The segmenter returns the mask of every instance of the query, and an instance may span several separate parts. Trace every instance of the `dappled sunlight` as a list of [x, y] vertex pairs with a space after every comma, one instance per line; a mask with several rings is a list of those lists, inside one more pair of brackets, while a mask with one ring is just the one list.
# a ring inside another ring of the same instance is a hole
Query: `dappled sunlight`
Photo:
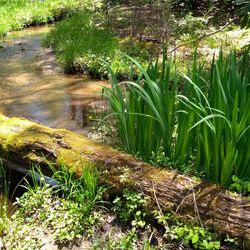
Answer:
[[103, 81], [97, 81], [88, 79], [84, 79], [80, 76], [67, 76], [63, 74], [63, 70], [58, 65], [54, 53], [49, 49], [41, 48], [41, 41], [44, 34], [50, 29], [46, 27], [40, 30], [35, 29], [32, 31], [27, 30], [18, 33], [18, 35], [12, 35], [16, 40], [9, 38], [5, 43], [5, 48], [0, 53], [0, 61], [5, 62], [0, 69], [0, 92], [1, 96], [0, 103], [0, 110], [9, 116], [22, 116], [52, 127], [65, 128], [81, 133], [84, 132], [83, 127], [88, 124], [88, 112], [96, 112], [100, 104], [101, 109], [105, 106], [105, 102], [101, 101], [101, 89], [103, 85], [109, 86]]
[[174, 250], [200, 249], [209, 250], [250, 249], [250, 157], [250, 85], [250, 1], [233, 0], [219, 1], [166, 0], [162, 1], [50, 0], [0, 0], [0, 249], [54, 249], [152, 250], [169, 249]]

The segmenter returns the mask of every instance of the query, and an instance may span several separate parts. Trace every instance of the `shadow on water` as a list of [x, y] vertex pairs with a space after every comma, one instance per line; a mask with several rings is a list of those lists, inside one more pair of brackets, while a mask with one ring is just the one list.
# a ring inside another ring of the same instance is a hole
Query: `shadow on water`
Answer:
[[14, 202], [15, 202], [17, 197], [21, 197], [27, 190], [28, 189], [24, 186], [29, 182], [31, 186], [33, 182], [31, 176], [27, 175], [27, 173], [26, 173], [20, 169], [16, 168], [11, 168], [1, 163], [0, 165], [1, 169], [0, 174], [0, 206], [1, 206], [0, 210], [3, 211], [3, 206], [7, 206], [7, 211], [8, 215], [10, 215], [14, 212], [15, 208], [15, 206]]
[[65, 75], [62, 70], [57, 64], [55, 56], [50, 48], [42, 48], [41, 44], [43, 39], [49, 30], [49, 27], [39, 27], [13, 33], [3, 44], [4, 48], [0, 49], [0, 111], [9, 116], [21, 116], [54, 128], [65, 128], [78, 133], [83, 133], [88, 131], [87, 129], [89, 112], [92, 112], [105, 105], [101, 98], [101, 86], [108, 84], [106, 82], [93, 80], [79, 76], [73, 76]]
[[[1, 167], [0, 174], [0, 212], [3, 207], [7, 205], [8, 215], [12, 215], [16, 207], [15, 202], [17, 198], [21, 197], [24, 193], [28, 191], [28, 187], [34, 188], [37, 185], [43, 184], [49, 185], [54, 190], [56, 190], [62, 186], [58, 181], [54, 180], [47, 176], [43, 174], [42, 176], [35, 170], [28, 171], [16, 165], [10, 164], [4, 164], [0, 157], [0, 169]], [[60, 192], [57, 193], [60, 195]], [[1, 212], [0, 215], [1, 218]]]

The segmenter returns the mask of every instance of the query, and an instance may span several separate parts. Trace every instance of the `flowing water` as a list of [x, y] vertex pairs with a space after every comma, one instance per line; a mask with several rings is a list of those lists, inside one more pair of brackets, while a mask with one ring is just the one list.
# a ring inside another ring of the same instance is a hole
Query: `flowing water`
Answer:
[[31, 28], [10, 34], [3, 43], [3, 48], [0, 48], [0, 111], [9, 116], [21, 116], [54, 128], [65, 128], [78, 133], [83, 133], [87, 131], [86, 127], [88, 123], [88, 112], [94, 111], [104, 108], [104, 104], [101, 100], [101, 85], [108, 84], [102, 81], [91, 80], [80, 76], [73, 76], [65, 75], [57, 63], [54, 55], [51, 49], [41, 47], [42, 40], [50, 30], [50, 27]]
[[[108, 84], [102, 81], [91, 80], [80, 76], [65, 75], [59, 65], [57, 64], [55, 56], [51, 49], [42, 47], [42, 40], [50, 30], [50, 27], [40, 27], [38, 28], [31, 28], [21, 31], [11, 33], [4, 42], [0, 42], [0, 111], [9, 117], [16, 116], [21, 116], [54, 128], [65, 128], [78, 133], [83, 133], [88, 132], [88, 118], [89, 112], [98, 112], [105, 107], [105, 103], [101, 99], [101, 86]], [[14, 170], [8, 170], [9, 174], [5, 177], [11, 181], [10, 187], [14, 187], [18, 186], [17, 190], [10, 190], [9, 193], [14, 198], [21, 195], [24, 191], [20, 189], [19, 180], [25, 176]], [[0, 194], [0, 204], [7, 200]], [[9, 202], [8, 209], [13, 210], [12, 202]], [[0, 207], [0, 218], [1, 216], [1, 205]]]

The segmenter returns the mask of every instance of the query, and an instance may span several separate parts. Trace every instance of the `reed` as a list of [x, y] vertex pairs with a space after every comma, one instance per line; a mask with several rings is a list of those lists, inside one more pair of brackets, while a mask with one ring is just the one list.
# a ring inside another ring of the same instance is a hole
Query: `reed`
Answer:
[[[172, 162], [176, 162], [178, 166], [192, 164], [194, 171], [205, 173], [208, 179], [228, 186], [233, 175], [250, 178], [250, 157], [246, 157], [250, 154], [250, 114], [249, 110], [250, 104], [250, 75], [249, 56], [246, 50], [239, 59], [234, 51], [225, 57], [221, 51], [219, 59], [214, 58], [208, 70], [203, 64], [198, 62], [196, 55], [193, 64], [186, 75], [175, 72], [175, 66], [171, 59], [167, 60], [164, 56], [163, 61], [150, 64], [146, 71], [136, 60], [127, 56], [137, 67], [140, 73], [136, 81], [130, 81], [118, 82], [114, 74], [109, 67], [112, 88], [105, 88], [104, 95], [108, 98], [112, 112], [108, 117], [114, 117], [116, 121], [121, 144], [127, 152], [138, 155], [147, 160], [152, 157], [152, 153], [159, 154], [161, 147], [166, 157]], [[131, 70], [131, 79], [135, 78]]]
[[[213, 180], [222, 184], [228, 186], [233, 175], [250, 178], [250, 157], [248, 157], [250, 152], [250, 114], [249, 110], [250, 104], [250, 74], [249, 55], [247, 50], [239, 60], [235, 52], [231, 52], [227, 57], [221, 52], [218, 60], [213, 60], [210, 69], [210, 75], [207, 79], [203, 79], [205, 83], [202, 88], [197, 80], [184, 76], [186, 80], [186, 84], [191, 86], [195, 90], [193, 96], [179, 96], [179, 100], [185, 104], [189, 109], [188, 116], [194, 115], [196, 121], [188, 131], [194, 130], [196, 135], [194, 141], [196, 153], [196, 165], [199, 171], [204, 171], [209, 179]], [[198, 72], [197, 77], [201, 77]]]

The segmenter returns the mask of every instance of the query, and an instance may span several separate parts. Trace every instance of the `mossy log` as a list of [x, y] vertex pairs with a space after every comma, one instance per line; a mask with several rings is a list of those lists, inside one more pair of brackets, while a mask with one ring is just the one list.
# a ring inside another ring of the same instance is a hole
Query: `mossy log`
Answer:
[[128, 186], [138, 190], [151, 197], [152, 203], [152, 209], [157, 209], [161, 208], [163, 212], [175, 211], [179, 214], [188, 214], [199, 216], [204, 224], [214, 227], [219, 233], [228, 234], [232, 236], [242, 238], [248, 245], [250, 241], [250, 201], [249, 197], [242, 197], [238, 195], [230, 193], [220, 186], [203, 181], [196, 178], [181, 174], [175, 171], [156, 167], [137, 160], [133, 157], [127, 154], [119, 152], [107, 146], [93, 142], [85, 137], [63, 129], [54, 129], [46, 127], [23, 118], [8, 118], [0, 113], [0, 149], [1, 157], [6, 160], [15, 164], [28, 168], [31, 163], [38, 163], [45, 167], [46, 163], [44, 157], [56, 166], [63, 162], [79, 175], [81, 174], [81, 168], [75, 167], [76, 163], [84, 163], [89, 161], [100, 169], [102, 180], [111, 185], [116, 192], [120, 191], [124, 186]]

